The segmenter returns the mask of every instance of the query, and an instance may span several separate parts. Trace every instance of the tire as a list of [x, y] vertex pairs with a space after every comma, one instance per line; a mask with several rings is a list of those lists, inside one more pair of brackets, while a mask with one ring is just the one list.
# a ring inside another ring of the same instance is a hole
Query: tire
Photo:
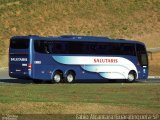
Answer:
[[134, 71], [130, 71], [132, 72], [129, 72], [128, 76], [128, 80], [127, 78], [126, 82], [131, 83], [135, 82], [136, 78], [136, 73]]
[[33, 83], [37, 84], [41, 84], [42, 82], [42, 80], [35, 79], [31, 80], [33, 81]]
[[58, 83], [62, 82], [62, 73], [60, 72], [55, 72], [52, 79], [52, 83]]
[[68, 72], [65, 78], [65, 83], [74, 83], [75, 81], [75, 73], [72, 72]]

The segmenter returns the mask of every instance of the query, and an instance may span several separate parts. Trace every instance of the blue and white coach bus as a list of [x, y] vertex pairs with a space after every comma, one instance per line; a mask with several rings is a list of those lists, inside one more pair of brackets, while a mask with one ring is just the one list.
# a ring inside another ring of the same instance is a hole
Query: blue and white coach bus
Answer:
[[74, 35], [68, 36], [47, 37], [35, 36], [30, 35], [28, 36], [15, 36], [10, 39], [9, 58], [9, 73], [10, 77], [24, 79], [28, 78], [33, 79], [34, 82], [49, 81], [56, 83], [62, 82], [71, 83], [76, 81], [74, 80], [90, 80], [97, 79], [95, 80], [104, 79], [124, 79], [128, 82], [133, 82], [138, 79], [147, 79], [148, 75], [148, 61], [147, 54], [145, 46], [142, 42], [128, 40], [118, 39], [114, 40], [106, 37], [86, 36], [72, 36]]

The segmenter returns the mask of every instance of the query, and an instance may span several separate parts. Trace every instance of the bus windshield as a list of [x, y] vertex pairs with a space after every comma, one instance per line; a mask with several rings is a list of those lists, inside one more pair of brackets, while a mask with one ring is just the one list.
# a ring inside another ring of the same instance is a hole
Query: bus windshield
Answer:
[[137, 54], [138, 60], [141, 66], [148, 66], [148, 62], [147, 53], [144, 45], [138, 44], [136, 45], [137, 49]]

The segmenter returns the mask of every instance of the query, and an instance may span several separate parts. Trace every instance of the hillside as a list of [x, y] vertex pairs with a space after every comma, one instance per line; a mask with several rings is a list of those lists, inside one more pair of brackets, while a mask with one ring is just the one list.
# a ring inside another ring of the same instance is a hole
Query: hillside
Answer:
[[160, 0], [1, 0], [0, 3], [0, 49], [0, 53], [8, 51], [9, 39], [10, 37], [16, 35], [26, 35], [33, 34], [46, 36], [70, 34], [89, 35], [108, 36], [113, 38], [117, 38], [132, 39], [141, 41], [145, 43], [148, 48], [156, 47], [160, 47], [160, 11]]
[[145, 42], [148, 47], [155, 47], [160, 46], [159, 31], [160, 33], [160, 1], [158, 0], [112, 0], [50, 0], [20, 0], [22, 1], [14, 0], [1, 0], [0, 5], [0, 34], [1, 32], [0, 41], [2, 49], [5, 43], [5, 49], [8, 45], [8, 40], [11, 36], [16, 35], [23, 35], [34, 34], [47, 36], [56, 35], [69, 34], [92, 35], [96, 35], [109, 36], [115, 38], [135, 39], [141, 41]]

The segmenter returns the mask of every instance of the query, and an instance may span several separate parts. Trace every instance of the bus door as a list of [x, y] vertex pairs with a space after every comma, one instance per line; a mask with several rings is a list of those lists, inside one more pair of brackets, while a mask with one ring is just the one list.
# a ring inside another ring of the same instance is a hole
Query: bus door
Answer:
[[17, 78], [28, 78], [29, 76], [29, 72], [31, 69], [31, 64], [29, 64], [29, 39], [25, 39], [15, 38], [13, 39], [11, 39], [10, 42], [9, 57], [9, 73], [10, 77]]
[[138, 64], [137, 63], [138, 73], [139, 79], [147, 79], [148, 75], [148, 58], [146, 50], [144, 45], [138, 44], [137, 43], [136, 48], [137, 52]]

